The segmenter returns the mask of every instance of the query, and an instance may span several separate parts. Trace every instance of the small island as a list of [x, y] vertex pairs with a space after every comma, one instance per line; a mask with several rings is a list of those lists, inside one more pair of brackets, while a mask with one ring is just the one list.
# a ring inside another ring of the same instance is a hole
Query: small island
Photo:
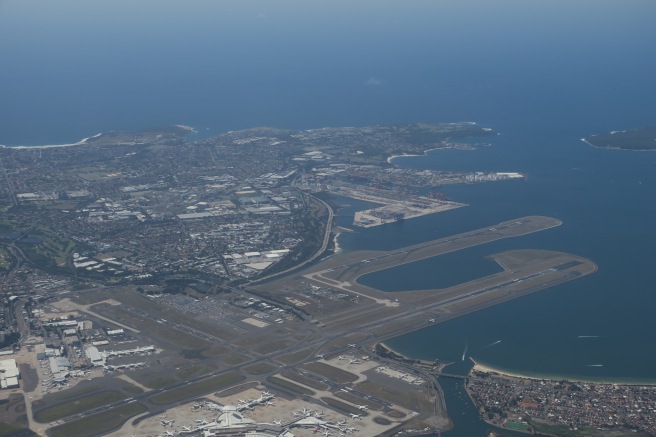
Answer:
[[656, 127], [642, 127], [644, 128], [620, 131], [612, 131], [607, 134], [594, 135], [581, 139], [586, 143], [594, 147], [616, 149], [639, 151], [649, 151], [656, 150]]

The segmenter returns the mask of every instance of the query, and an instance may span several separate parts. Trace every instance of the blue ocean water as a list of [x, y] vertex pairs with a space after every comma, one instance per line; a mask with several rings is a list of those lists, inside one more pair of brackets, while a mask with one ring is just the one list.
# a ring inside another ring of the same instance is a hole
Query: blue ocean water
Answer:
[[[567, 251], [593, 259], [600, 267], [594, 275], [412, 334], [391, 344], [409, 355], [455, 362], [453, 371], [467, 371], [461, 356], [466, 344], [470, 355], [487, 364], [527, 373], [622, 380], [655, 380], [654, 319], [656, 184], [656, 154], [593, 149], [578, 140], [593, 133], [656, 125], [655, 1], [598, 0], [594, 2], [499, 0], [390, 1], [224, 0], [60, 1], [0, 0], [0, 145], [67, 144], [103, 131], [137, 129], [179, 123], [196, 127], [200, 136], [257, 126], [299, 129], [424, 121], [474, 121], [500, 132], [490, 147], [474, 151], [437, 151], [424, 157], [399, 159], [396, 163], [418, 168], [462, 170], [520, 171], [529, 174], [527, 181], [444, 188], [450, 197], [471, 207], [340, 236], [344, 250], [394, 248], [481, 227], [523, 215], [544, 214], [563, 220], [563, 226], [540, 233], [481, 246], [457, 255], [476, 264], [488, 255], [512, 248], [536, 248]], [[460, 425], [448, 435], [467, 435]]]

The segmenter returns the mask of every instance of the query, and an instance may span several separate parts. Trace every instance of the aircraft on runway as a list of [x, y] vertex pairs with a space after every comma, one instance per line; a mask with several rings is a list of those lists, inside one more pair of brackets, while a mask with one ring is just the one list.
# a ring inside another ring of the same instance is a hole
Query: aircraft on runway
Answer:
[[319, 359], [323, 359], [324, 358], [324, 354], [316, 354], [315, 357]]
[[362, 419], [362, 415], [358, 414], [350, 413], [352, 419]]
[[368, 406], [366, 405], [356, 405], [358, 409], [363, 410], [368, 410]]
[[428, 322], [431, 323], [435, 323], [436, 321], [436, 319], [435, 318], [432, 318], [428, 319]]
[[348, 344], [348, 347], [351, 348], [355, 348], [358, 346], [355, 344]]

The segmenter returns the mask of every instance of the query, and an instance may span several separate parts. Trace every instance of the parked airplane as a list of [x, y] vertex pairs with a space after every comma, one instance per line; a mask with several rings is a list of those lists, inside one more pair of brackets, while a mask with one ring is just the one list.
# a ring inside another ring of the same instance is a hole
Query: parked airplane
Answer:
[[192, 428], [187, 426], [182, 426], [183, 431], [191, 432], [192, 430]]
[[345, 360], [346, 358], [346, 357], [341, 355], [337, 357], [339, 358], [337, 359], [341, 360]]
[[282, 422], [281, 420], [273, 419], [273, 422], [275, 425], [282, 426]]
[[355, 348], [358, 346], [355, 344], [348, 344], [348, 347], [351, 348]]
[[358, 414], [350, 413], [352, 419], [362, 419], [362, 415]]
[[368, 406], [366, 405], [356, 405], [358, 409], [363, 410], [368, 410]]
[[176, 421], [173, 419], [171, 420], [161, 420], [163, 426], [172, 426], [172, 424]]
[[324, 354], [316, 354], [315, 357], [319, 359], [323, 359], [324, 358]]
[[360, 364], [363, 362], [357, 359], [351, 359], [349, 362], [349, 364]]

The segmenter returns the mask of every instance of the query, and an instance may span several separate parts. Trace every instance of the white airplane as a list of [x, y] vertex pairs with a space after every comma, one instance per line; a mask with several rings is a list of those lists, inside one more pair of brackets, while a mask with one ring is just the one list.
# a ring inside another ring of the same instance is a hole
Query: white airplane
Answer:
[[428, 319], [428, 322], [431, 323], [435, 323], [436, 321], [436, 319], [435, 318], [432, 318]]
[[349, 364], [360, 364], [363, 362], [357, 359], [351, 359], [349, 362]]
[[207, 425], [209, 422], [207, 420], [201, 419], [196, 419], [195, 422], [202, 426], [203, 425]]
[[189, 432], [193, 429], [190, 427], [186, 426], [182, 426], [183, 431], [185, 431]]
[[273, 397], [275, 396], [271, 393], [267, 391], [264, 391], [260, 393], [264, 396], [269, 396]]
[[325, 437], [327, 437], [333, 434], [331, 433], [330, 432], [326, 430], [323, 434], [324, 434]]
[[348, 344], [348, 347], [351, 348], [355, 348], [358, 346], [355, 344]]
[[358, 414], [350, 413], [352, 419], [362, 419], [362, 415]]
[[311, 415], [311, 410], [306, 409], [308, 408], [303, 407], [303, 409], [293, 413], [295, 415], [307, 417], [310, 415]]
[[383, 366], [382, 366], [377, 369], [380, 371], [382, 371], [387, 369], [387, 367]]
[[368, 406], [366, 405], [356, 405], [358, 409], [363, 410], [368, 410]]
[[337, 426], [343, 426], [347, 424], [346, 420], [341, 420], [343, 421], [338, 421], [337, 424]]
[[176, 436], [174, 435], [176, 434], [170, 431], [166, 431], [165, 434], [168, 437]]
[[346, 358], [346, 357], [341, 355], [337, 357], [339, 358], [337, 359], [341, 360], [345, 360]]
[[170, 420], [163, 420], [161, 421], [163, 426], [172, 426], [175, 421], [176, 420], [172, 419]]
[[266, 401], [265, 404], [265, 405], [270, 406], [275, 405], [274, 403], [270, 401]]
[[316, 354], [315, 357], [319, 359], [323, 359], [324, 358], [324, 354]]
[[323, 411], [319, 412], [320, 411], [315, 411], [314, 414], [315, 417], [318, 418], [322, 418], [324, 414], [323, 415]]
[[401, 373], [400, 376], [401, 379], [403, 379], [407, 377], [409, 375], [406, 373]]
[[275, 425], [282, 426], [282, 422], [281, 420], [273, 419], [273, 422]]

